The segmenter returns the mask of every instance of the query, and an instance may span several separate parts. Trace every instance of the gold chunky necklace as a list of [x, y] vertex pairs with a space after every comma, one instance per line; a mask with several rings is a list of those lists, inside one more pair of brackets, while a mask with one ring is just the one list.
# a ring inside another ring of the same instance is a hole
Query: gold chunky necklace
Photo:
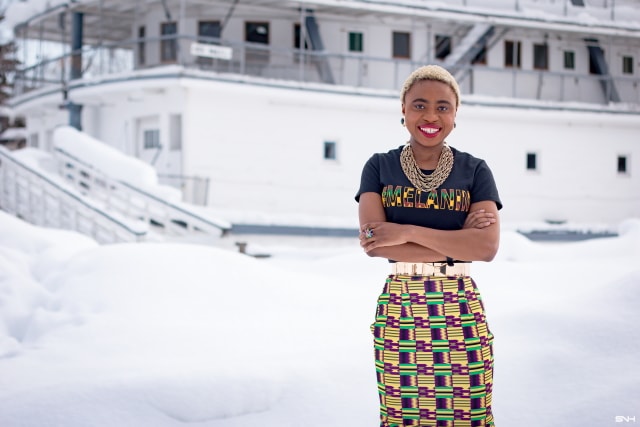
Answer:
[[408, 142], [403, 148], [400, 157], [401, 165], [404, 173], [412, 184], [417, 188], [426, 192], [432, 192], [442, 185], [449, 175], [453, 166], [453, 153], [451, 149], [448, 145], [444, 144], [438, 162], [436, 169], [429, 175], [424, 174], [418, 166], [415, 159], [413, 152]]

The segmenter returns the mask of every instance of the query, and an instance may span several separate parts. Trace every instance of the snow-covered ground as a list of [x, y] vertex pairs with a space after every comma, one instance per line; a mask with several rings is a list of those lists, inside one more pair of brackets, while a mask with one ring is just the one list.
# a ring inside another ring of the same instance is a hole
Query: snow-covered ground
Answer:
[[[375, 301], [388, 271], [386, 261], [365, 256], [353, 239], [263, 237], [259, 242], [247, 236], [250, 252], [269, 253], [268, 259], [239, 254], [230, 241], [217, 247], [190, 243], [160, 242], [101, 246], [86, 237], [67, 231], [36, 228], [0, 211], [0, 427], [27, 427], [221, 426], [372, 427], [378, 424], [377, 396], [369, 325], [373, 320]], [[640, 310], [640, 219], [621, 222], [618, 237], [571, 243], [533, 243], [513, 231], [503, 231], [499, 256], [491, 263], [473, 263], [473, 274], [483, 295], [495, 341], [496, 363], [494, 409], [499, 427], [597, 427], [640, 416]]]

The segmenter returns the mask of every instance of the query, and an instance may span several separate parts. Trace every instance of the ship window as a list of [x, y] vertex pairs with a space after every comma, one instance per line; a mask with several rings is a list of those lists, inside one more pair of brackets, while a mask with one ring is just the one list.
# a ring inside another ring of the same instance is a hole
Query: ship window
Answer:
[[484, 42], [477, 53], [472, 60], [472, 64], [477, 65], [486, 65], [487, 63], [487, 47], [486, 42]]
[[143, 135], [143, 145], [144, 149], [160, 148], [160, 133], [159, 129], [145, 129]]
[[[301, 45], [301, 24], [295, 24], [294, 27], [294, 48], [296, 49], [300, 49]], [[304, 50], [310, 49], [309, 48], [308, 42], [305, 36]]]
[[182, 148], [182, 114], [173, 114], [169, 116], [170, 150], [175, 151], [180, 151]]
[[219, 39], [221, 31], [221, 26], [220, 21], [198, 21], [198, 34], [200, 43], [204, 43], [213, 44], [218, 41], [212, 39]]
[[617, 172], [620, 174], [626, 174], [627, 172], [627, 156], [618, 156], [617, 159]]
[[564, 68], [572, 70], [575, 69], [575, 52], [573, 51], [564, 51]]
[[510, 41], [506, 40], [505, 43], [505, 67], [521, 68], [521, 41]]
[[324, 159], [331, 160], [335, 160], [337, 157], [336, 142], [332, 141], [325, 141], [324, 144]]
[[161, 24], [161, 43], [160, 47], [161, 51], [161, 62], [173, 62], [177, 60], [177, 38], [175, 37], [177, 33], [177, 22], [167, 22]]
[[633, 57], [629, 56], [623, 56], [622, 59], [622, 72], [625, 74], [633, 74], [634, 72], [633, 65]]
[[[198, 43], [207, 44], [220, 45], [219, 40], [221, 32], [221, 28], [220, 21], [198, 21]], [[213, 66], [214, 62], [214, 58], [198, 56], [196, 61], [201, 67], [205, 68]]]
[[29, 135], [29, 137], [28, 146], [36, 148], [40, 147], [39, 146], [39, 134], [37, 133], [33, 133]]
[[526, 169], [529, 170], [537, 170], [537, 157], [536, 153], [527, 153], [526, 158]]
[[250, 42], [264, 44], [269, 44], [269, 23], [265, 22], [245, 22], [245, 41]]
[[393, 58], [410, 58], [410, 33], [404, 32], [397, 32], [393, 31]]
[[[268, 45], [270, 37], [269, 26], [269, 22], [245, 22], [245, 42]], [[256, 71], [269, 64], [270, 54], [269, 50], [249, 46], [245, 48], [245, 60], [248, 66], [252, 68], [255, 67]]]
[[[299, 51], [301, 44], [301, 39], [302, 33], [301, 24], [297, 23], [294, 26], [294, 48]], [[294, 52], [294, 61], [297, 63], [301, 61], [302, 54], [299, 52]], [[308, 51], [309, 47], [308, 38], [305, 36], [304, 49]]]
[[359, 32], [349, 32], [349, 51], [352, 52], [363, 52], [363, 33]]
[[146, 61], [145, 47], [146, 29], [145, 25], [138, 28], [138, 65], [145, 65]]
[[606, 74], [603, 67], [604, 59], [606, 56], [605, 51], [601, 47], [596, 45], [591, 45], [593, 46], [589, 46], [589, 74], [600, 75]]
[[446, 58], [451, 52], [451, 36], [445, 35], [441, 35], [437, 34], [435, 37], [436, 53], [436, 58], [442, 60]]
[[534, 61], [533, 68], [539, 70], [548, 70], [548, 44], [534, 44]]

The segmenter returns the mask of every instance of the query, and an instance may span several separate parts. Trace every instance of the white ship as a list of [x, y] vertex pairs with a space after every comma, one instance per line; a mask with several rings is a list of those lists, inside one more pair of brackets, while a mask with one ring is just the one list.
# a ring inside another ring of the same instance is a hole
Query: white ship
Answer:
[[614, 223], [640, 214], [640, 3], [636, 0], [459, 0], [453, 1], [407, 0], [385, 1], [330, 0], [304, 1], [252, 0], [93, 0], [58, 2], [15, 1], [7, 11], [5, 24], [12, 24], [21, 62], [10, 107], [27, 120], [27, 146], [54, 151], [54, 129], [68, 124], [122, 152], [152, 165], [162, 181], [181, 189], [184, 202], [200, 205], [236, 226], [260, 224], [354, 229], [357, 225], [355, 195], [364, 161], [373, 153], [403, 145], [408, 136], [400, 124], [399, 88], [407, 75], [420, 65], [437, 62], [457, 76], [463, 93], [456, 129], [450, 136], [449, 144], [487, 160], [494, 173], [505, 205], [502, 215], [504, 222], [528, 221]]

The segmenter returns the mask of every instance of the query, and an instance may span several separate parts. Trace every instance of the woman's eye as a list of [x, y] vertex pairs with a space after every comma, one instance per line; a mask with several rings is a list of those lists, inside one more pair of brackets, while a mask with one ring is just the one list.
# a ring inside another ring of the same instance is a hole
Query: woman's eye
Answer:
[[439, 106], [438, 109], [438, 111], [445, 112], [449, 110], [450, 109], [446, 106]]
[[425, 107], [424, 105], [420, 104], [415, 104], [414, 107], [415, 109], [420, 110], [424, 109]]

